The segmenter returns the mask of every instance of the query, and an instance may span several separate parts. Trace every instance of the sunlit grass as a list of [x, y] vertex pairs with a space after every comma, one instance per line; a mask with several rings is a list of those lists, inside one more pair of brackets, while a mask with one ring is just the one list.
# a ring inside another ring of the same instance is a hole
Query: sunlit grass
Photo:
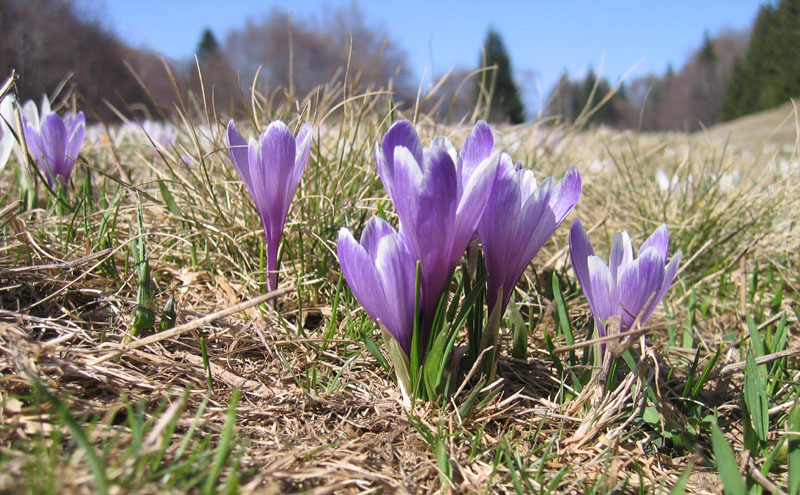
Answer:
[[[758, 150], [680, 134], [642, 134], [538, 124], [497, 128], [498, 145], [542, 178], [577, 165], [584, 177], [584, 193], [575, 211], [604, 257], [614, 233], [625, 229], [640, 240], [662, 222], [669, 226], [673, 252], [683, 249], [685, 263], [665, 301], [642, 335], [621, 348], [606, 381], [593, 372], [591, 317], [568, 260], [566, 226], [562, 226], [540, 252], [518, 286], [501, 326], [498, 380], [457, 383], [449, 398], [416, 403], [405, 411], [380, 333], [342, 281], [335, 250], [336, 233], [344, 225], [358, 234], [373, 213], [397, 223], [374, 168], [373, 147], [395, 118], [415, 116], [413, 108], [403, 114], [387, 93], [329, 85], [297, 103], [258, 88], [241, 108], [254, 134], [279, 117], [294, 131], [304, 121], [315, 126], [311, 155], [284, 233], [279, 279], [288, 290], [270, 310], [265, 304], [245, 305], [233, 315], [194, 326], [186, 324], [265, 293], [263, 237], [257, 212], [230, 162], [222, 140], [225, 121], [203, 98], [189, 98], [174, 121], [175, 141], [166, 146], [134, 125], [110, 127], [117, 135], [88, 140], [70, 185], [62, 195], [51, 194], [39, 182], [31, 208], [15, 201], [22, 195], [12, 163], [1, 175], [0, 250], [0, 367], [3, 373], [0, 489], [15, 493], [245, 493], [306, 491], [373, 492], [631, 493], [669, 491], [694, 493], [745, 486], [755, 494], [776, 485], [796, 495], [800, 470], [798, 340], [800, 168], [798, 149], [766, 146]], [[444, 133], [459, 147], [470, 127], [441, 125], [418, 113], [418, 129], [424, 142]], [[675, 181], [662, 190], [656, 178], [659, 169]], [[468, 340], [463, 331], [456, 341], [456, 350]], [[738, 182], [722, 178], [738, 170]]]

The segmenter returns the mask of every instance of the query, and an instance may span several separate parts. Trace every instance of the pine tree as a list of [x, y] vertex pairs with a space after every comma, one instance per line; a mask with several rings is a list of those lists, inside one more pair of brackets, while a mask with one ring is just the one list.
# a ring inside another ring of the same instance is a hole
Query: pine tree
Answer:
[[214, 54], [219, 50], [219, 45], [213, 33], [209, 28], [205, 28], [201, 35], [201, 38], [197, 48], [197, 53], [198, 57], [201, 62], [205, 61], [209, 56]]
[[721, 121], [731, 120], [742, 115], [741, 104], [742, 106], [743, 97], [748, 75], [743, 61], [739, 56], [734, 60], [734, 65], [726, 88], [721, 111]]
[[489, 120], [496, 121], [508, 121], [515, 125], [524, 121], [524, 108], [520, 98], [518, 89], [513, 79], [510, 59], [504, 43], [499, 33], [493, 29], [489, 29], [483, 45], [483, 51], [481, 66], [486, 67], [496, 67], [489, 74], [488, 82], [485, 83], [491, 99], [489, 111]]
[[739, 68], [735, 70], [728, 82], [723, 105], [723, 119], [730, 119], [783, 104], [793, 97], [800, 96], [800, 52], [797, 48], [800, 44], [800, 0], [783, 0], [776, 6], [767, 4], [761, 7], [755, 23], [746, 56]]

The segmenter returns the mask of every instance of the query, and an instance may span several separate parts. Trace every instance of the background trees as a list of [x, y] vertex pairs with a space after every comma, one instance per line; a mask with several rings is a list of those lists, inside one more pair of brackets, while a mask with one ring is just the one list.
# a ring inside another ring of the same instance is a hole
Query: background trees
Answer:
[[[40, 100], [42, 94], [54, 92], [64, 82], [74, 87], [92, 111], [86, 115], [91, 119], [95, 113], [104, 118], [112, 118], [114, 114], [109, 104], [123, 110], [152, 111], [157, 104], [168, 106], [174, 91], [170, 90], [165, 71], [157, 57], [130, 47], [119, 41], [113, 33], [105, 29], [86, 15], [80, 16], [69, 3], [63, 0], [3, 0], [0, 4], [0, 77], [5, 79], [13, 67], [18, 75], [17, 88], [22, 98]], [[136, 70], [140, 69], [148, 74], [147, 82], [155, 88], [165, 87], [167, 91], [152, 91], [150, 98], [129, 71], [126, 61]], [[160, 72], [153, 69], [160, 66]]]
[[485, 77], [479, 80], [478, 93], [485, 91], [490, 104], [488, 112], [488, 121], [507, 121], [513, 124], [524, 122], [524, 109], [517, 86], [512, 75], [510, 59], [504, 43], [499, 33], [493, 29], [489, 29], [483, 44], [481, 63], [481, 67], [494, 67]]
[[275, 8], [259, 21], [248, 21], [244, 27], [230, 31], [224, 40], [224, 51], [234, 68], [241, 71], [243, 81], [251, 81], [260, 66], [262, 82], [272, 87], [284, 86], [298, 96], [304, 96], [318, 86], [333, 81], [343, 81], [347, 70], [348, 84], [363, 88], [374, 86], [386, 87], [391, 84], [403, 99], [413, 101], [415, 89], [409, 78], [407, 56], [397, 43], [380, 27], [367, 24], [362, 13], [355, 4], [331, 10], [321, 19], [294, 19], [287, 11]]
[[800, 96], [800, 16], [800, 0], [783, 0], [776, 6], [767, 3], [761, 7], [754, 26], [750, 43], [745, 55], [739, 59], [728, 82], [723, 104], [722, 120], [727, 120], [785, 103], [789, 98]]

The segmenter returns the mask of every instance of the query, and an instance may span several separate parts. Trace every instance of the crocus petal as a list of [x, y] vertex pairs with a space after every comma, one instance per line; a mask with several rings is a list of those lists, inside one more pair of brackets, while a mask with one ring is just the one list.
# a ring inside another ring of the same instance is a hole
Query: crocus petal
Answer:
[[578, 169], [574, 167], [570, 167], [567, 171], [562, 179], [558, 184], [551, 198], [550, 206], [559, 225], [563, 222], [576, 205], [582, 193], [582, 180]]
[[[248, 155], [247, 160], [247, 175], [250, 179], [250, 185], [254, 186], [254, 181], [259, 180], [262, 184], [257, 190], [255, 187], [251, 190], [251, 195], [257, 210], [261, 216], [265, 206], [270, 200], [265, 193], [265, 189], [263, 185], [263, 175], [261, 163], [263, 163], [262, 154], [262, 148], [254, 137], [250, 136], [248, 142], [248, 146], [247, 151]], [[254, 178], [254, 172], [258, 175], [259, 179]]]
[[458, 154], [453, 144], [450, 139], [445, 136], [435, 136], [431, 143], [431, 147], [444, 148], [455, 164], [458, 159]]
[[587, 260], [587, 265], [589, 278], [588, 282], [591, 287], [591, 300], [590, 304], [601, 336], [605, 335], [605, 330], [602, 322], [607, 320], [611, 316], [619, 313], [619, 297], [617, 288], [615, 282], [611, 277], [611, 273], [608, 267], [602, 259], [594, 255], [590, 255]]
[[[518, 167], [516, 172], [518, 177], [521, 203], [525, 203], [537, 188], [537, 183], [534, 172], [531, 170], [522, 168], [515, 165], [513, 167]], [[500, 162], [506, 162], [513, 165], [512, 162], [511, 157], [504, 152]]]
[[374, 261], [367, 252], [354, 238], [348, 229], [342, 228], [339, 232], [337, 243], [337, 253], [344, 278], [353, 293], [373, 320], [383, 319], [386, 313], [383, 289]]
[[11, 131], [12, 122], [14, 122], [13, 110], [14, 96], [9, 94], [3, 97], [0, 101], [0, 172], [4, 169], [11, 152], [15, 145], [14, 135]]
[[291, 196], [293, 196], [307, 163], [310, 154], [312, 133], [311, 130], [311, 126], [307, 124], [302, 124], [295, 139], [296, 154], [293, 178], [292, 178], [294, 186]]
[[268, 240], [277, 243], [281, 235], [292, 197], [288, 190], [291, 186], [291, 177], [295, 162], [296, 154], [294, 137], [288, 127], [282, 121], [275, 121], [270, 124], [260, 137], [259, 144], [261, 151], [261, 163], [250, 163], [250, 172], [253, 183], [253, 187], [258, 196], [262, 196], [267, 199], [262, 207], [267, 214], [261, 217], [269, 227]]
[[[580, 197], [582, 189], [581, 177], [577, 169], [572, 166], [566, 173], [563, 179], [555, 185], [547, 197], [547, 205], [538, 220], [535, 228], [528, 239], [524, 253], [525, 263], [527, 265], [574, 208]], [[553, 178], [548, 178], [540, 187], [536, 189], [536, 193], [528, 199], [523, 207], [523, 219], [527, 214], [528, 204], [532, 198], [536, 197], [540, 190], [546, 191], [551, 186], [544, 186], [549, 180], [552, 184]], [[525, 220], [521, 220], [519, 225], [524, 225]], [[532, 229], [528, 225], [525, 229]]]
[[494, 146], [494, 140], [490, 126], [485, 121], [480, 120], [473, 127], [466, 139], [458, 159], [457, 167], [459, 176], [463, 181], [462, 185], [466, 183], [477, 168], [482, 162], [492, 154]]
[[0, 127], [5, 132], [9, 125], [13, 125], [14, 120], [14, 116], [13, 109], [15, 99], [13, 95], [7, 94], [0, 101]]
[[385, 235], [380, 241], [376, 261], [377, 272], [383, 284], [383, 292], [386, 303], [387, 314], [381, 319], [400, 344], [406, 354], [410, 353], [413, 325], [415, 301], [415, 280], [416, 262], [415, 257], [401, 236], [396, 234]]
[[393, 124], [384, 136], [380, 147], [376, 146], [375, 154], [376, 166], [380, 177], [389, 196], [394, 200], [395, 196], [393, 189], [393, 181], [395, 161], [395, 149], [399, 147], [406, 148], [411, 154], [417, 163], [422, 163], [422, 146], [416, 131], [410, 121], [404, 119], [398, 121]]
[[227, 124], [225, 139], [225, 143], [228, 148], [229, 154], [236, 170], [242, 179], [251, 195], [253, 195], [248, 156], [248, 145], [244, 138], [239, 132], [236, 127], [233, 118]]
[[597, 314], [597, 310], [595, 306], [595, 299], [592, 293], [593, 288], [590, 277], [588, 263], [588, 259], [594, 255], [593, 248], [580, 220], [577, 217], [573, 222], [569, 236], [570, 254], [574, 270], [588, 302], [591, 310], [593, 314]]
[[613, 239], [610, 253], [609, 262], [612, 278], [616, 281], [618, 277], [633, 260], [633, 253], [631, 239], [627, 232], [616, 233]]
[[377, 258], [379, 244], [381, 239], [388, 235], [397, 233], [390, 224], [377, 215], [370, 218], [362, 233], [361, 240], [361, 244], [369, 255], [373, 261]]
[[511, 241], [516, 235], [518, 218], [520, 210], [520, 191], [517, 175], [512, 164], [508, 161], [499, 163], [491, 193], [482, 216], [478, 225], [478, 231], [484, 251], [484, 256], [489, 279], [488, 301], [490, 309], [494, 305], [497, 289], [505, 283], [506, 277], [506, 272], [509, 268], [509, 261], [513, 248]]
[[669, 249], [669, 240], [668, 231], [666, 225], [661, 224], [641, 246], [637, 255], [640, 256], [648, 247], [655, 247], [662, 256], [662, 263], [666, 263]]
[[76, 116], [71, 118], [67, 127], [69, 134], [67, 149], [67, 158], [71, 164], [69, 173], [67, 173], [67, 177], [71, 174], [72, 165], [74, 165], [74, 161], [78, 156], [83, 143], [86, 129], [84, 113], [79, 111]]
[[[381, 321], [398, 341], [405, 352], [409, 355], [414, 319], [415, 275], [416, 260], [403, 238], [382, 220], [373, 216], [362, 236], [362, 244], [357, 243], [348, 230], [344, 228], [340, 230], [337, 246], [337, 251], [344, 276], [353, 293], [374, 321]], [[373, 251], [376, 256], [372, 257], [368, 249]], [[369, 248], [365, 249], [364, 243], [370, 244]]]
[[50, 113], [51, 113], [51, 105], [48, 97], [45, 93], [42, 97], [42, 100], [40, 108], [40, 114], [39, 114], [42, 118], [46, 115]]
[[72, 170], [67, 170], [68, 166], [66, 157], [68, 136], [66, 127], [62, 118], [53, 112], [43, 118], [40, 133], [40, 145], [42, 149], [42, 155], [46, 163], [41, 165], [52, 172], [54, 178], [65, 185], [69, 177], [66, 173]]
[[[40, 135], [38, 129], [34, 127], [31, 123], [23, 119], [23, 131], [26, 143], [29, 151], [39, 164], [43, 164]], [[44, 173], [52, 187], [52, 178], [49, 173]]]
[[618, 291], [621, 308], [621, 315], [624, 329], [629, 329], [638, 315], [640, 318], [640, 322], [644, 323], [649, 315], [658, 303], [657, 298], [663, 287], [664, 277], [664, 263], [660, 252], [654, 247], [649, 247], [619, 274]]
[[469, 177], [463, 184], [463, 192], [458, 203], [455, 222], [453, 246], [450, 255], [450, 263], [455, 264], [461, 256], [470, 240], [473, 236], [490, 198], [495, 181], [499, 162], [499, 153], [493, 153], [478, 164]]
[[670, 287], [677, 273], [682, 257], [682, 251], [678, 251], [664, 269], [664, 276], [662, 286], [656, 295], [651, 304], [645, 311], [642, 318], [643, 322], [647, 320], [652, 314], [664, 298]]
[[382, 143], [382, 150], [385, 156], [391, 159], [394, 155], [394, 149], [399, 146], [407, 148], [418, 162], [422, 162], [422, 146], [416, 131], [413, 125], [410, 121], [403, 119], [394, 123], [384, 136]]
[[38, 129], [40, 125], [39, 111], [36, 105], [32, 100], [29, 100], [23, 104], [21, 111], [23, 118], [33, 126]]
[[552, 197], [555, 191], [555, 180], [551, 177], [547, 177], [521, 207], [516, 235], [510, 248], [518, 251], [518, 258], [528, 258], [524, 261], [526, 265], [557, 228], [555, 216], [549, 206]]
[[[423, 310], [427, 310], [426, 318], [431, 317], [447, 279], [451, 266], [450, 259], [452, 254], [454, 238], [453, 231], [456, 219], [457, 181], [454, 162], [443, 148], [429, 148], [424, 151], [423, 165], [424, 174], [417, 203], [419, 208], [413, 231], [404, 229], [418, 258], [422, 264], [423, 283], [424, 287]], [[399, 217], [404, 223], [404, 216]]]
[[419, 163], [408, 148], [400, 146], [394, 148], [393, 167], [391, 176], [384, 181], [384, 185], [389, 193], [398, 215], [402, 222], [406, 223], [410, 231], [416, 231], [417, 212], [419, 208], [418, 200], [423, 180], [423, 172]]

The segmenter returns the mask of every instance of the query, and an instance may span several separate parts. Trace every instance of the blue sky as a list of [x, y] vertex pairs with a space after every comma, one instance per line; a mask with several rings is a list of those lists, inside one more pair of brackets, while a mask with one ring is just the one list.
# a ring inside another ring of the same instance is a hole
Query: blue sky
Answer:
[[[619, 0], [485, 1], [362, 0], [358, 3], [370, 24], [382, 26], [407, 51], [411, 67], [419, 81], [425, 75], [428, 83], [432, 73], [441, 74], [453, 66], [475, 67], [478, 61], [481, 42], [490, 26], [501, 32], [510, 53], [515, 77], [526, 92], [526, 101], [535, 103], [537, 88], [547, 94], [565, 68], [574, 77], [582, 76], [590, 65], [613, 81], [636, 65], [632, 77], [654, 72], [662, 73], [671, 62], [677, 70], [702, 40], [706, 31], [713, 35], [729, 28], [740, 29], [750, 26], [763, 0]], [[89, 0], [92, 10], [102, 24], [114, 30], [126, 41], [136, 46], [153, 49], [171, 58], [190, 57], [204, 27], [210, 27], [220, 41], [228, 31], [242, 26], [248, 19], [259, 20], [274, 6], [290, 11], [295, 19], [321, 16], [330, 5], [349, 5], [350, 0], [259, 1], [249, 0]]]

